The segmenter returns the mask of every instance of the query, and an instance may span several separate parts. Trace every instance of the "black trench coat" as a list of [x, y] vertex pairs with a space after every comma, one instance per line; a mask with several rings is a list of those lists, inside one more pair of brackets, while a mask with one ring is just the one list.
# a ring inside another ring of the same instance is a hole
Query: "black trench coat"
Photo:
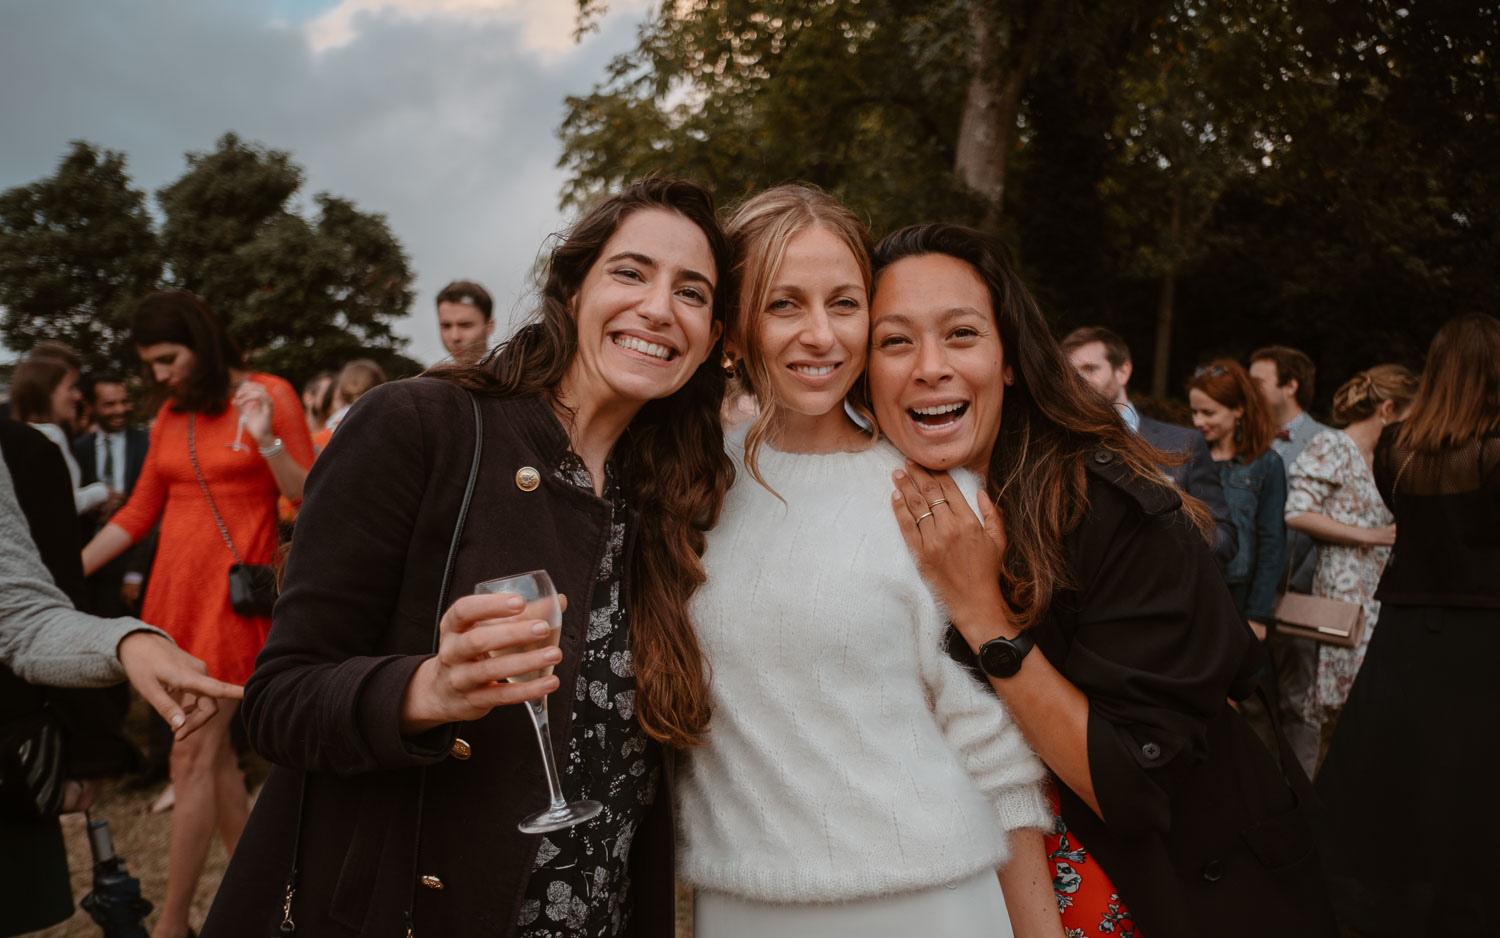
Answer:
[[[1145, 938], [1330, 937], [1336, 934], [1313, 844], [1311, 788], [1294, 759], [1284, 758], [1286, 773], [1226, 699], [1250, 694], [1265, 654], [1234, 605], [1205, 540], [1182, 513], [1176, 491], [1129, 475], [1115, 455], [1101, 448], [1087, 460], [1090, 511], [1065, 543], [1073, 587], [1056, 593], [1049, 614], [1032, 629], [1038, 651], [1089, 698], [1087, 742], [1090, 769], [1103, 821], [1059, 780], [1055, 779], [1067, 828], [1108, 874]], [[951, 643], [957, 657], [974, 661], [962, 638]]]
[[[271, 633], [245, 691], [244, 714], [252, 745], [276, 765], [263, 788], [203, 930], [205, 938], [276, 935], [292, 853], [303, 769], [310, 769], [293, 916], [300, 935], [405, 935], [408, 907], [416, 936], [510, 936], [541, 838], [516, 831], [517, 820], [545, 806], [548, 795], [535, 736], [524, 707], [501, 707], [474, 723], [446, 726], [409, 741], [397, 729], [404, 688], [432, 645], [439, 587], [474, 448], [473, 414], [466, 392], [431, 378], [383, 384], [359, 400], [310, 474]], [[538, 398], [482, 399], [485, 436], [481, 469], [448, 591], [448, 604], [483, 579], [543, 568], [571, 601], [564, 615], [560, 688], [574, 687], [598, 562], [608, 540], [608, 503], [550, 478], [568, 442], [549, 406]], [[663, 786], [632, 844], [633, 934], [671, 938], [674, 912], [670, 755], [664, 752]], [[571, 729], [571, 695], [557, 692], [548, 699], [555, 752], [565, 752]], [[523, 466], [541, 470], [541, 486], [525, 492], [516, 477]]]

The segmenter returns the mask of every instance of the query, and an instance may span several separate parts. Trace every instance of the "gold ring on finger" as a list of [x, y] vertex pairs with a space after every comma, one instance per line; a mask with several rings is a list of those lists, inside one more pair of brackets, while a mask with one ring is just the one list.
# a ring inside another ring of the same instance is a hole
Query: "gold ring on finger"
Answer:
[[939, 498], [928, 503], [928, 508], [933, 509], [941, 504], [945, 504], [948, 500], [944, 497], [939, 497]]
[[922, 521], [933, 516], [933, 512], [929, 510], [920, 516], [916, 518], [915, 524], [919, 526]]

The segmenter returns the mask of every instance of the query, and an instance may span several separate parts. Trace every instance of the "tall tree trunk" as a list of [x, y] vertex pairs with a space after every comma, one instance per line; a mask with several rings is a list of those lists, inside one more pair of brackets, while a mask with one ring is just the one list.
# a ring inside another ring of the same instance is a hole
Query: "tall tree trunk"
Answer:
[[[987, 202], [982, 227], [992, 232], [998, 229], [1003, 207], [1005, 177], [1025, 83], [1040, 51], [1046, 7], [1045, 0], [1035, 3], [1027, 19], [1022, 45], [1009, 56], [996, 22], [995, 0], [973, 0], [969, 20], [974, 39], [970, 63], [972, 74], [961, 118], [956, 149], [955, 171], [961, 181]], [[1005, 58], [1011, 59], [1009, 67], [1001, 67]]]
[[1162, 275], [1157, 310], [1153, 368], [1151, 389], [1153, 396], [1159, 400], [1165, 398], [1167, 393], [1173, 323], [1175, 315], [1175, 295], [1177, 278], [1181, 263], [1179, 259], [1182, 235], [1183, 196], [1181, 188], [1174, 185], [1172, 192], [1170, 223], [1170, 246], [1173, 253], [1167, 269]]

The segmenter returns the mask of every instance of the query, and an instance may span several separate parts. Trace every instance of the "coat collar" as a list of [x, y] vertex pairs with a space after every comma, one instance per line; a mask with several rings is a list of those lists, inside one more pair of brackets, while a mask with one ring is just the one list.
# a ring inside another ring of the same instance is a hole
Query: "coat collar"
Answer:
[[549, 400], [544, 395], [527, 395], [504, 400], [515, 429], [529, 447], [551, 467], [557, 466], [570, 449], [571, 443]]

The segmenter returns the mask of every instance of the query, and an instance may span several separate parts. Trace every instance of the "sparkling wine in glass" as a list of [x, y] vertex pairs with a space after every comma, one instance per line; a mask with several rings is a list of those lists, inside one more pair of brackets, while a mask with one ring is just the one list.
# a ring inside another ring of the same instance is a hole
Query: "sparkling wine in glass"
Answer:
[[[548, 807], [519, 821], [518, 828], [525, 833], [543, 833], [569, 827], [590, 819], [602, 812], [602, 804], [591, 800], [568, 802], [564, 799], [548, 730], [548, 717], [544, 700], [529, 700], [526, 705], [536, 732], [548, 785], [550, 802]], [[521, 617], [545, 621], [551, 626], [549, 632], [532, 643], [519, 647], [516, 651], [520, 653], [558, 645], [561, 633], [562, 611], [555, 588], [547, 572], [541, 570], [481, 582], [475, 586], [475, 594], [514, 594], [526, 604]], [[550, 675], [554, 668], [549, 666], [509, 678], [509, 682], [526, 682]]]

